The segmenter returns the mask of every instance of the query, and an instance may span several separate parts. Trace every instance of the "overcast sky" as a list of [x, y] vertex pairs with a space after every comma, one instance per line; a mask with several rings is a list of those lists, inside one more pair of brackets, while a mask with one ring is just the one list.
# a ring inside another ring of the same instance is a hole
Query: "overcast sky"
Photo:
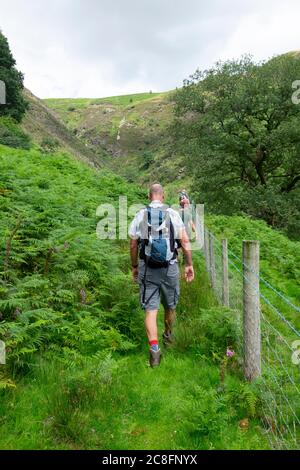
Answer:
[[0, 27], [8, 39], [18, 67], [25, 75], [25, 85], [39, 97], [100, 97], [148, 91], [165, 91], [182, 85], [183, 80], [198, 68], [203, 69], [210, 66], [217, 60], [236, 58], [245, 53], [250, 53], [258, 60], [291, 50], [300, 49], [300, 0], [80, 0], [0, 0]]

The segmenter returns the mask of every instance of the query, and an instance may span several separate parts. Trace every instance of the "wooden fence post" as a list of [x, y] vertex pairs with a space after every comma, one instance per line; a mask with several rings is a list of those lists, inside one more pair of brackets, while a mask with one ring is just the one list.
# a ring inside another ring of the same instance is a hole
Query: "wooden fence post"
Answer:
[[204, 250], [206, 266], [207, 271], [210, 277], [210, 266], [209, 249], [209, 238], [208, 231], [205, 227], [204, 234]]
[[251, 381], [258, 377], [261, 373], [261, 341], [260, 318], [259, 276], [259, 241], [243, 241], [243, 308], [243, 324], [244, 346], [244, 374], [246, 379]]
[[5, 344], [1, 339], [0, 342], [0, 365], [2, 365], [6, 364], [6, 353]]
[[222, 302], [224, 306], [229, 307], [229, 286], [228, 267], [228, 244], [227, 239], [222, 239]]
[[214, 241], [213, 236], [211, 232], [209, 232], [209, 257], [210, 263], [209, 261], [210, 267], [210, 275], [211, 285], [214, 291], [216, 290], [216, 279], [215, 262], [214, 245]]

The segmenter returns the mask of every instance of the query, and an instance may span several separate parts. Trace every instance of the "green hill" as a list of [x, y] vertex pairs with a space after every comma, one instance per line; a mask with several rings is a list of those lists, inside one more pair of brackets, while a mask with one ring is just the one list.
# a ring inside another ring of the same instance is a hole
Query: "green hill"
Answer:
[[[181, 93], [146, 93], [97, 99], [54, 99], [42, 101], [23, 88], [23, 76], [17, 71], [6, 40], [0, 33], [0, 43], [6, 54], [1, 73], [8, 74], [13, 92], [7, 107], [1, 107], [0, 132], [0, 449], [127, 449], [241, 449], [298, 448], [300, 407], [298, 358], [294, 340], [299, 338], [299, 244], [240, 211], [224, 213], [224, 192], [214, 181], [212, 171], [205, 182], [220, 195], [219, 215], [207, 215], [205, 224], [212, 232], [209, 236], [209, 252], [193, 251], [195, 282], [185, 283], [182, 269], [181, 292], [174, 329], [175, 343], [164, 349], [160, 368], [149, 368], [149, 351], [144, 325], [144, 314], [140, 306], [138, 285], [133, 282], [127, 236], [118, 237], [121, 222], [118, 216], [120, 196], [126, 196], [128, 205], [147, 203], [146, 184], [157, 179], [166, 187], [166, 202], [172, 202], [183, 186], [190, 189], [191, 179], [182, 152], [188, 157], [189, 143], [193, 148], [190, 172], [196, 168], [201, 172], [224, 153], [211, 154], [195, 144], [200, 132], [188, 107], [200, 104], [190, 97], [182, 115], [170, 131], [176, 96], [179, 100]], [[259, 328], [243, 328], [243, 304], [248, 300], [241, 247], [244, 238], [261, 240], [261, 279], [256, 278], [251, 296], [260, 296], [261, 346], [262, 374], [249, 383], [244, 379], [244, 349], [247, 353], [246, 334], [259, 332]], [[229, 306], [225, 307], [220, 299], [225, 290], [226, 257], [220, 246], [223, 237], [228, 238], [228, 258]], [[170, 139], [182, 131], [184, 123], [191, 127], [192, 133], [185, 134], [176, 154]], [[197, 111], [201, 125], [207, 102], [207, 93]], [[194, 190], [199, 199], [203, 197], [202, 187], [194, 179]], [[289, 149], [297, 136], [297, 122], [293, 121], [295, 133], [290, 136]], [[209, 121], [204, 137], [218, 127]], [[159, 339], [165, 326], [159, 311]], [[212, 87], [210, 97], [216, 99], [216, 87]], [[25, 116], [24, 95], [29, 105]], [[237, 201], [243, 192], [232, 194]], [[263, 80], [267, 87], [270, 94], [269, 80]], [[99, 237], [99, 226], [106, 237]]]
[[75, 157], [75, 158], [88, 164], [94, 167], [98, 167], [102, 164], [101, 159], [101, 155], [95, 156], [94, 152], [90, 149], [68, 129], [63, 123], [40, 99], [33, 95], [30, 91], [25, 89], [24, 91], [24, 95], [29, 105], [29, 107], [22, 122], [22, 128], [31, 138], [32, 142], [38, 145], [52, 145], [57, 149], [64, 150]]
[[[136, 184], [130, 183], [106, 169], [94, 169], [64, 153], [42, 152], [38, 149], [22, 150], [0, 146], [0, 206], [2, 216], [0, 222], [0, 248], [3, 255], [0, 261], [0, 338], [5, 341], [7, 350], [7, 365], [0, 368], [0, 449], [17, 449], [264, 449], [270, 447], [263, 402], [267, 397], [260, 385], [243, 382], [241, 370], [242, 365], [240, 311], [219, 306], [206, 276], [202, 255], [194, 253], [197, 280], [191, 285], [182, 284], [182, 293], [178, 311], [175, 346], [165, 351], [161, 367], [157, 370], [149, 369], [147, 359], [148, 352], [136, 285], [131, 281], [127, 241], [99, 240], [96, 235], [97, 218], [96, 209], [100, 203], [112, 204], [117, 210], [119, 194], [127, 195], [129, 203], [146, 201], [146, 193]], [[246, 237], [260, 239], [262, 247], [262, 271], [270, 283], [299, 304], [299, 271], [297, 257], [298, 244], [266, 226], [264, 222], [242, 217], [208, 216], [207, 221], [217, 237], [228, 237], [230, 249], [240, 256], [241, 241]], [[225, 355], [228, 346], [237, 352], [231, 363]], [[288, 308], [283, 313], [298, 327], [298, 322]], [[273, 316], [268, 317], [281, 332], [281, 322]], [[296, 402], [294, 390], [289, 388], [289, 399]], [[235, 278], [230, 278], [233, 289]], [[287, 419], [292, 419], [285, 408]], [[160, 336], [163, 326], [160, 319]]]
[[53, 110], [69, 129], [101, 158], [105, 152], [104, 160], [106, 165], [115, 172], [125, 177], [129, 181], [137, 181], [144, 183], [158, 179], [164, 183], [177, 180], [179, 185], [185, 186], [190, 178], [186, 178], [184, 163], [179, 155], [171, 154], [168, 127], [171, 123], [173, 110], [172, 93], [168, 93], [147, 93], [97, 99], [48, 99], [43, 102]]
[[[130, 203], [145, 200], [145, 194], [135, 186], [104, 170], [96, 171], [66, 155], [42, 153], [36, 150], [16, 150], [0, 145], [0, 203], [1, 213], [0, 228], [1, 252], [5, 254], [0, 260], [0, 338], [7, 343], [7, 365], [0, 368], [0, 448], [5, 449], [220, 449], [268, 448], [269, 444], [260, 425], [260, 402], [255, 387], [243, 382], [235, 371], [234, 363], [220, 374], [227, 345], [236, 346], [239, 339], [235, 312], [218, 306], [210, 289], [201, 257], [195, 256], [197, 271], [196, 281], [191, 285], [182, 285], [182, 296], [178, 311], [177, 340], [175, 347], [164, 352], [163, 362], [159, 370], [149, 369], [147, 359], [148, 353], [143, 324], [143, 314], [139, 306], [137, 288], [130, 278], [127, 241], [99, 240], [96, 236], [96, 209], [99, 203], [111, 203], [117, 208], [119, 194], [126, 194]], [[245, 418], [249, 419], [247, 430], [242, 429], [238, 423]]]

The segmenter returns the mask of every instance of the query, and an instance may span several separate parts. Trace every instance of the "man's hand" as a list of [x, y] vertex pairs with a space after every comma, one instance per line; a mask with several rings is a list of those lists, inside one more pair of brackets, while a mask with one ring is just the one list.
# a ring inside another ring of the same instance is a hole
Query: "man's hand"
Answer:
[[138, 280], [138, 267], [132, 267], [132, 275], [134, 282], [137, 282]]
[[185, 279], [187, 283], [188, 281], [188, 283], [193, 281], [194, 277], [194, 270], [192, 265], [190, 265], [185, 267]]
[[138, 240], [136, 239], [131, 239], [130, 244], [130, 254], [132, 270], [132, 274], [134, 282], [137, 282], [138, 276]]
[[183, 229], [182, 232], [180, 240], [181, 240], [181, 245], [184, 253], [186, 266], [185, 269], [185, 279], [188, 283], [193, 281], [194, 277], [194, 271], [192, 261], [192, 254], [190, 242], [187, 234], [185, 229]]

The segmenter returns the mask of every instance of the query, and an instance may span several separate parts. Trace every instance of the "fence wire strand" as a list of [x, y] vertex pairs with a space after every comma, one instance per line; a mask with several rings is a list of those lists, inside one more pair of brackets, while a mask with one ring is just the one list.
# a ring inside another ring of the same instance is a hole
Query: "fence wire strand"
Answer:
[[[261, 323], [261, 359], [262, 371], [261, 376], [257, 379], [257, 383], [261, 405], [260, 415], [264, 431], [268, 437], [271, 447], [275, 449], [298, 449], [300, 444], [300, 352], [299, 354], [299, 363], [293, 363], [292, 356], [295, 352], [293, 342], [300, 337], [300, 333], [292, 321], [297, 318], [300, 308], [263, 277], [258, 273], [253, 272], [233, 251], [228, 248], [229, 307], [238, 311], [242, 324], [243, 312], [243, 302], [244, 282], [249, 283], [260, 299]], [[223, 304], [223, 250], [221, 241], [210, 231], [206, 229], [205, 234], [204, 252], [207, 270], [218, 302]], [[254, 274], [259, 279], [260, 287], [258, 291], [245, 274], [246, 270]], [[242, 338], [239, 347], [241, 352], [243, 352]], [[286, 315], [282, 310], [285, 305]], [[268, 296], [272, 294], [272, 301]]]

